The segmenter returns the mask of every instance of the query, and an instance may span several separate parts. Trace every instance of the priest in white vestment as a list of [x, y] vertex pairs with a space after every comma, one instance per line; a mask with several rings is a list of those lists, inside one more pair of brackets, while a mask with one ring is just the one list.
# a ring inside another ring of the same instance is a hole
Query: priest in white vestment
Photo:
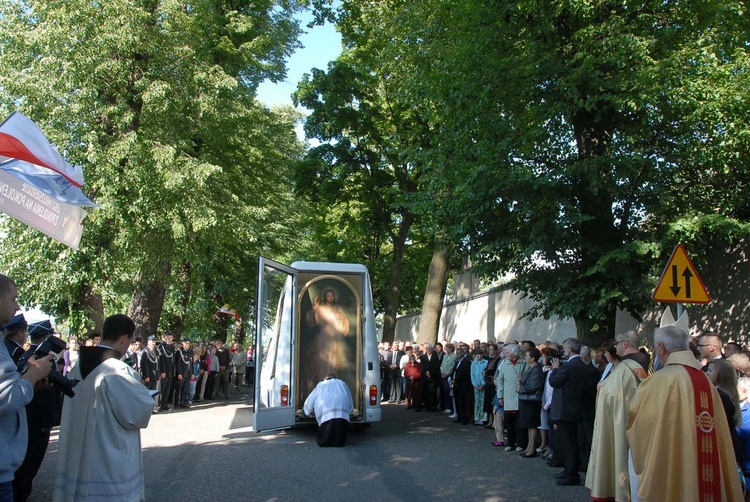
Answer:
[[307, 398], [304, 404], [303, 412], [310, 417], [313, 413], [319, 425], [317, 436], [317, 442], [320, 447], [341, 447], [345, 446], [351, 413], [353, 409], [353, 400], [347, 384], [341, 380], [337, 379], [333, 373], [327, 373]]
[[140, 429], [147, 427], [154, 407], [154, 401], [149, 391], [140, 381], [140, 375], [132, 368], [120, 360], [132, 341], [135, 325], [128, 316], [117, 314], [107, 318], [103, 325], [101, 345], [80, 348], [79, 363], [67, 377], [81, 381], [74, 389], [76, 397], [64, 399], [53, 501], [145, 501], [145, 489], [142, 463]]

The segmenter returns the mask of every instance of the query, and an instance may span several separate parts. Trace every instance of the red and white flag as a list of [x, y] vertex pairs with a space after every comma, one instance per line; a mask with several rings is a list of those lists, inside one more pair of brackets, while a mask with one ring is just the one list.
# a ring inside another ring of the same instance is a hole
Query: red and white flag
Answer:
[[72, 166], [66, 161], [62, 157], [50, 143], [36, 124], [19, 112], [13, 112], [0, 126], [0, 155], [29, 162], [38, 166], [50, 169], [62, 176], [75, 187], [80, 188], [84, 183], [82, 167], [78, 166]]

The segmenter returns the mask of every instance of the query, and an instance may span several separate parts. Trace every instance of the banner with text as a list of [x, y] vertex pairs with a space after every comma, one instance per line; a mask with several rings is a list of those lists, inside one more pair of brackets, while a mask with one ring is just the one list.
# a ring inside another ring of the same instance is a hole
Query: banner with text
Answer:
[[39, 230], [50, 237], [74, 249], [78, 250], [83, 228], [82, 223], [87, 214], [81, 207], [59, 201], [38, 189], [22, 181], [10, 174], [0, 170], [0, 211]]

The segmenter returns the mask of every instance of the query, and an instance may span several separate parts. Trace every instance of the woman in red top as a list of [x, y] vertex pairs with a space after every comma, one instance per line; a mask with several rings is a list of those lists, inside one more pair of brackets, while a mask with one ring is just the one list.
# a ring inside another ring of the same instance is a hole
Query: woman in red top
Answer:
[[412, 354], [404, 367], [404, 378], [406, 381], [406, 401], [407, 409], [413, 408], [415, 404], [419, 404], [421, 392], [421, 385], [420, 381], [421, 377], [420, 365], [416, 361], [416, 357]]

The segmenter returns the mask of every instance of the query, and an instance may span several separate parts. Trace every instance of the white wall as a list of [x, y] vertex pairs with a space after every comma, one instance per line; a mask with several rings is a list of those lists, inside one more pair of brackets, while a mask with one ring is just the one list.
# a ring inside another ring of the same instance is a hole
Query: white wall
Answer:
[[[534, 303], [530, 300], [522, 298], [507, 288], [506, 290], [481, 293], [471, 298], [455, 301], [444, 305], [440, 325], [438, 339], [454, 342], [462, 341], [469, 342], [475, 339], [486, 341], [531, 340], [538, 343], [548, 340], [561, 342], [567, 338], [576, 336], [575, 322], [571, 319], [562, 319], [555, 317], [546, 320], [540, 317], [532, 320], [519, 319]], [[420, 315], [414, 314], [397, 318], [395, 340], [399, 339], [415, 341], [417, 337]]]

